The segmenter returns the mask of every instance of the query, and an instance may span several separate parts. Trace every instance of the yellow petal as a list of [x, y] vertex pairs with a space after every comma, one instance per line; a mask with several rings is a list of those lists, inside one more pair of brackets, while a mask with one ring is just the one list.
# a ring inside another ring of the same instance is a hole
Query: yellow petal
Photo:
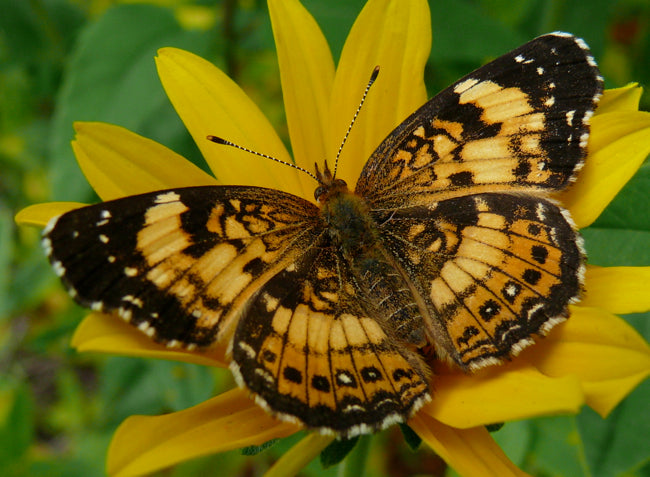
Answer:
[[[334, 63], [326, 40], [314, 19], [297, 0], [270, 0], [268, 4], [279, 62], [284, 103], [294, 159], [297, 165], [313, 172], [314, 161], [321, 163], [326, 157], [326, 134], [329, 116], [329, 103], [334, 75]], [[300, 175], [306, 195], [315, 188], [314, 180], [305, 175]]]
[[503, 452], [484, 427], [476, 427], [468, 429], [457, 429], [439, 422], [433, 418], [422, 413], [418, 413], [408, 423], [422, 439], [429, 446], [453, 468], [456, 472], [464, 477], [500, 477], [523, 476], [529, 475], [516, 467]]
[[442, 423], [458, 428], [467, 428], [494, 423], [561, 413], [576, 413], [584, 402], [584, 397], [578, 380], [571, 376], [551, 378], [537, 371], [533, 366], [518, 360], [499, 367], [490, 367], [472, 375], [457, 372], [435, 375], [434, 380], [434, 399], [423, 408], [421, 412], [430, 415]]
[[585, 285], [586, 293], [579, 305], [587, 307], [599, 307], [616, 314], [623, 314], [643, 312], [650, 310], [650, 267], [606, 267], [588, 266], [586, 275]]
[[171, 360], [218, 367], [227, 367], [224, 347], [209, 352], [189, 351], [167, 347], [154, 341], [131, 325], [114, 315], [99, 313], [90, 313], [76, 329], [70, 345], [80, 352], [96, 352]]
[[124, 421], [116, 431], [108, 451], [107, 473], [115, 477], [123, 477], [147, 474], [199, 456], [255, 445], [260, 445], [272, 439], [288, 436], [299, 430], [297, 426], [279, 421], [271, 417], [252, 401], [244, 390], [234, 389], [186, 410], [156, 417], [140, 416], [133, 416]]
[[650, 348], [643, 338], [633, 328], [620, 318], [601, 309], [573, 305], [570, 318], [552, 330], [547, 337], [522, 353], [521, 358], [533, 363], [541, 372], [551, 377], [574, 375], [580, 380], [588, 405], [604, 416], [639, 383], [650, 374]]
[[324, 449], [334, 440], [334, 436], [321, 435], [314, 432], [310, 434], [295, 445], [278, 460], [264, 475], [264, 477], [283, 477], [296, 475]]
[[590, 140], [588, 157], [576, 183], [558, 197], [571, 212], [578, 227], [582, 228], [591, 224], [600, 214], [638, 169], [650, 152], [650, 114], [643, 112], [614, 112], [593, 116], [592, 121], [592, 134]]
[[64, 213], [87, 205], [82, 203], [72, 202], [51, 202], [49, 203], [37, 204], [29, 206], [16, 213], [15, 220], [18, 225], [30, 225], [44, 227], [51, 219]]
[[232, 147], [212, 143], [205, 138], [209, 135], [215, 135], [256, 151], [273, 156], [280, 160], [292, 162], [285, 147], [264, 115], [239, 86], [213, 65], [204, 59], [185, 51], [173, 48], [164, 48], [159, 50], [156, 62], [161, 80], [168, 96], [215, 175], [222, 184], [251, 185], [273, 187], [300, 195], [300, 183], [295, 169]]
[[638, 109], [640, 98], [644, 90], [635, 83], [633, 83], [623, 87], [605, 90], [596, 110], [596, 115], [619, 111], [637, 111]]
[[76, 122], [75, 126], [76, 136], [72, 144], [79, 164], [87, 180], [100, 197], [105, 201], [131, 195], [172, 188], [216, 184], [215, 179], [179, 155], [162, 145], [120, 127], [104, 123]]
[[381, 70], [343, 150], [339, 164], [339, 177], [347, 181], [350, 186], [355, 183], [364, 164], [379, 143], [398, 125], [426, 101], [427, 95], [423, 79], [424, 68], [429, 55], [431, 42], [430, 15], [426, 0], [371, 0], [365, 6], [354, 24], [343, 49], [336, 75], [332, 96], [327, 158], [331, 165], [350, 122], [358, 105], [365, 87], [374, 68], [379, 65]]
[[650, 372], [646, 371], [641, 373], [620, 378], [613, 378], [606, 381], [587, 381], [583, 383], [583, 389], [588, 397], [587, 402], [589, 406], [597, 412], [604, 418], [633, 390], [642, 382], [647, 378]]

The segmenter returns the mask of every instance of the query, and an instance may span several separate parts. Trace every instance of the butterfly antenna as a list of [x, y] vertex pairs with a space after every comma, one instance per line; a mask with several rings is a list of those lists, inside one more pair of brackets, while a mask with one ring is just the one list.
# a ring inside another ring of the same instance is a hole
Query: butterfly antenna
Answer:
[[207, 139], [215, 143], [230, 146], [264, 158], [269, 159], [293, 168], [305, 173], [318, 182], [320, 182], [314, 174], [307, 170], [303, 168], [292, 163], [281, 160], [269, 155], [255, 151], [222, 138], [212, 135], [208, 135]]
[[356, 120], [365, 101], [369, 91], [371, 87], [375, 81], [379, 73], [380, 67], [376, 66], [373, 71], [365, 89], [362, 97], [360, 103], [357, 108], [350, 124], [345, 134], [337, 153], [335, 161], [333, 177], [336, 177], [337, 168], [340, 155], [345, 144], [347, 140], [351, 130]]

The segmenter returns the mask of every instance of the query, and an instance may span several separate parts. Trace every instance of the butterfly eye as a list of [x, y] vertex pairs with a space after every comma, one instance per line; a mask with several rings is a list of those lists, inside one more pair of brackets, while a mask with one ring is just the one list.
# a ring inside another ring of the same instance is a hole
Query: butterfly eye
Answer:
[[326, 192], [327, 188], [324, 186], [319, 186], [315, 189], [314, 196], [317, 202], [318, 201], [319, 201], [320, 196], [324, 194]]

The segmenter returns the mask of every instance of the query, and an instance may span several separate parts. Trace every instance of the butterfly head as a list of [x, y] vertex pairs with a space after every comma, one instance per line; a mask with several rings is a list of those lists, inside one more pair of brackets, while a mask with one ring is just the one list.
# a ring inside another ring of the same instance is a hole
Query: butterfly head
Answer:
[[347, 184], [344, 180], [335, 178], [328, 166], [327, 162], [325, 160], [323, 172], [320, 171], [317, 164], [315, 163], [316, 177], [319, 184], [314, 193], [315, 200], [319, 203], [325, 203], [331, 196], [349, 192]]

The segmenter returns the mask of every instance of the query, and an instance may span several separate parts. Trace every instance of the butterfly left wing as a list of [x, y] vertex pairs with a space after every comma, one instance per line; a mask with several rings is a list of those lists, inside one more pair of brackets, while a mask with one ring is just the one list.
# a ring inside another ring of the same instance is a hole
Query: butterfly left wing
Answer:
[[265, 284], [239, 323], [233, 339], [231, 368], [239, 383], [252, 391], [259, 403], [281, 419], [297, 422], [319, 431], [346, 437], [377, 431], [397, 422], [405, 422], [430, 398], [425, 368], [417, 354], [394, 336], [391, 330], [384, 328], [376, 318], [379, 314], [370, 309], [372, 302], [364, 297], [347, 266], [333, 246], [324, 240]]
[[567, 305], [576, 301], [580, 293], [584, 270], [581, 242], [565, 212], [551, 201], [506, 194], [477, 194], [447, 200], [432, 205], [400, 209], [383, 218], [382, 233], [384, 245], [393, 255], [402, 272], [421, 294], [434, 318], [427, 323], [438, 355], [449, 358], [464, 369], [475, 369], [507, 359], [533, 342], [534, 335], [542, 335], [568, 316]]
[[127, 197], [74, 210], [54, 219], [44, 231], [43, 243], [53, 267], [74, 299], [82, 305], [97, 311], [115, 312], [158, 342], [187, 348], [207, 347], [217, 342], [225, 342], [232, 333], [234, 325], [250, 299], [265, 282], [302, 254], [322, 231], [316, 206], [298, 197], [270, 189], [238, 186], [214, 186], [177, 189]]

